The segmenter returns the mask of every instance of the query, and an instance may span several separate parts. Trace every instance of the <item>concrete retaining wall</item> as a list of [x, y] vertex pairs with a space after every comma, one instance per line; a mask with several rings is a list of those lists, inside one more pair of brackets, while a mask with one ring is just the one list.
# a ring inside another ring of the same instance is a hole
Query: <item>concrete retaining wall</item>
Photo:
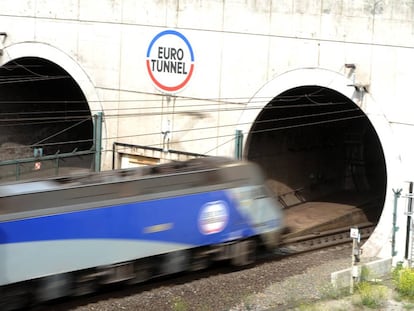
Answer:
[[369, 280], [377, 279], [382, 277], [390, 273], [392, 268], [392, 258], [384, 258], [386, 259], [381, 259], [369, 262], [359, 264], [352, 269], [350, 261], [350, 268], [331, 273], [331, 281], [332, 285], [336, 288], [344, 288], [350, 286], [350, 280], [352, 270], [358, 271], [360, 276], [363, 268], [368, 268], [368, 276]]

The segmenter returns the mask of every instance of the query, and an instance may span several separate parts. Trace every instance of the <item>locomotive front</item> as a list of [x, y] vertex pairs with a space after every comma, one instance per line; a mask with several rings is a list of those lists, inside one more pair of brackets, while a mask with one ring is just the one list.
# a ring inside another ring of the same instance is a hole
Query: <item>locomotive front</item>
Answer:
[[237, 207], [247, 220], [255, 232], [256, 236], [260, 237], [261, 241], [266, 248], [270, 250], [278, 246], [280, 242], [282, 233], [284, 229], [284, 219], [283, 210], [279, 203], [275, 200], [272, 192], [266, 185], [264, 176], [260, 167], [254, 163], [248, 162], [242, 167], [240, 167], [248, 181], [248, 185], [234, 188], [230, 191], [237, 202]]

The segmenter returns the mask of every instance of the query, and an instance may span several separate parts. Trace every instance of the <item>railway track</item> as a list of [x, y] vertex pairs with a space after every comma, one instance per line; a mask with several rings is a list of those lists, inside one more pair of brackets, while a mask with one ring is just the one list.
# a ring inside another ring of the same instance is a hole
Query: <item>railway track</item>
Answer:
[[[245, 269], [232, 269], [228, 267], [217, 267], [196, 273], [176, 275], [165, 279], [153, 280], [147, 283], [130, 286], [118, 286], [84, 297], [77, 297], [58, 302], [51, 302], [41, 307], [38, 307], [30, 311], [64, 311], [123, 310], [127, 311], [140, 310], [156, 311], [161, 310], [178, 310], [181, 302], [185, 310], [227, 310], [245, 300], [247, 296], [265, 292], [270, 283], [275, 285], [292, 276], [302, 274], [306, 269], [346, 257], [348, 264], [348, 254], [350, 250], [346, 247], [337, 249], [331, 247], [321, 255], [318, 251], [303, 253], [298, 255], [273, 257], [275, 260], [260, 260], [254, 265]], [[322, 274], [311, 276], [312, 280], [323, 278]], [[335, 264], [336, 270], [343, 270], [345, 266]], [[273, 296], [280, 296], [279, 292], [274, 292]]]
[[[155, 279], [145, 283], [132, 286], [118, 285], [107, 288], [85, 297], [69, 297], [63, 301], [51, 302], [39, 307], [33, 310], [39, 311], [48, 310], [51, 308], [59, 311], [68, 310], [90, 310], [88, 306], [93, 310], [97, 306], [108, 303], [114, 299], [127, 302], [130, 296], [139, 295], [145, 296], [150, 295], [156, 295], [166, 289], [169, 291], [179, 290], [181, 294], [183, 284], [208, 284], [203, 286], [210, 288], [212, 280], [225, 278], [228, 274], [230, 279], [235, 272], [249, 274], [249, 270], [255, 271], [264, 269], [268, 265], [275, 265], [282, 264], [284, 258], [291, 256], [310, 253], [319, 249], [328, 248], [338, 245], [343, 245], [347, 243], [352, 243], [350, 236], [350, 227], [345, 227], [332, 230], [326, 231], [293, 238], [285, 238], [280, 246], [275, 252], [259, 255], [255, 263], [249, 268], [243, 269], [226, 266], [214, 266], [197, 273], [186, 273]], [[361, 235], [361, 240], [367, 239], [375, 227], [372, 223], [367, 223], [358, 225]]]
[[[333, 246], [339, 245], [352, 242], [352, 238], [350, 236], [350, 226], [341, 228], [309, 234], [298, 237], [282, 239], [280, 247], [276, 250], [276, 254], [282, 254], [287, 255], [292, 254], [296, 254]], [[354, 226], [359, 229], [361, 240], [367, 240], [375, 228], [375, 224], [369, 223], [364, 223]]]

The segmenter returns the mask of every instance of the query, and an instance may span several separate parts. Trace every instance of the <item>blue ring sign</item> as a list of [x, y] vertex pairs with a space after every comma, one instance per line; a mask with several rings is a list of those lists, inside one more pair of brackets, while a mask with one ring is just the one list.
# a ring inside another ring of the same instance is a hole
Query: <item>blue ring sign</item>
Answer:
[[161, 90], [167, 92], [176, 92], [185, 87], [191, 78], [194, 71], [194, 54], [190, 43], [184, 35], [177, 31], [173, 30], [166, 30], [157, 34], [152, 40], [149, 45], [146, 56], [146, 64], [149, 75], [153, 83]]

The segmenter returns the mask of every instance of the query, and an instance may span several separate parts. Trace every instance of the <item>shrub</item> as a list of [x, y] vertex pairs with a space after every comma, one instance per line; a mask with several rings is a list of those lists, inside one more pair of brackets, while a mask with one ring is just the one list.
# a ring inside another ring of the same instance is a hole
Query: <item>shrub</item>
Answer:
[[357, 294], [355, 304], [360, 304], [369, 308], [375, 309], [380, 307], [384, 305], [387, 299], [387, 289], [384, 285], [373, 284], [369, 282], [363, 281], [358, 284], [356, 288], [357, 290]]
[[393, 272], [393, 277], [396, 289], [401, 296], [411, 299], [414, 299], [414, 269], [410, 268], [402, 268], [401, 266], [397, 266], [397, 267]]

